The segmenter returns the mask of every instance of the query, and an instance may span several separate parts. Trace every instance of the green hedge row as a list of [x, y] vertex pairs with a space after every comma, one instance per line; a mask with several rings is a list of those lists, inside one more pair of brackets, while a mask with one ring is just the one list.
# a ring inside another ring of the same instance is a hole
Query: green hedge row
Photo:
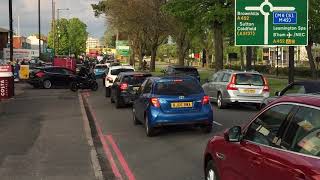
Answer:
[[[257, 66], [253, 66], [253, 70], [255, 70], [261, 73], [265, 74], [276, 75], [277, 68], [269, 66], [270, 65], [255, 65]], [[295, 75], [299, 77], [312, 77], [312, 73], [310, 68], [308, 67], [296, 67], [295, 70]], [[287, 67], [281, 68], [283, 67], [279, 67], [278, 70], [279, 75], [287, 76], [289, 71], [289, 68]], [[239, 66], [231, 66], [231, 69], [237, 70], [241, 70], [241, 67]], [[226, 69], [230, 69], [230, 66], [225, 66]], [[318, 70], [318, 75], [320, 74], [320, 70]]]

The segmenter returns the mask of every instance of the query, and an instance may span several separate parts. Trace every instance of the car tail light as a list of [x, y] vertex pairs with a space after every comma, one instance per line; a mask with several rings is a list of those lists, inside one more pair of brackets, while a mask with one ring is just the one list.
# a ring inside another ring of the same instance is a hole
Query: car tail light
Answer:
[[128, 88], [128, 84], [126, 83], [121, 83], [120, 86], [120, 90], [123, 91], [127, 89]]
[[263, 80], [264, 80], [264, 84], [263, 91], [265, 92], [269, 92], [270, 90], [267, 79], [264, 77]]
[[150, 101], [152, 106], [153, 106], [157, 108], [161, 107], [160, 106], [160, 103], [158, 98], [151, 98]]
[[202, 100], [202, 103], [203, 105], [208, 104], [210, 103], [210, 99], [209, 96], [204, 96]]
[[233, 74], [231, 80], [231, 81], [227, 86], [227, 90], [238, 90], [238, 88], [236, 86], [236, 76], [237, 75]]
[[37, 73], [36, 72], [35, 76], [41, 78], [46, 75], [45, 74], [45, 73], [41, 71]]

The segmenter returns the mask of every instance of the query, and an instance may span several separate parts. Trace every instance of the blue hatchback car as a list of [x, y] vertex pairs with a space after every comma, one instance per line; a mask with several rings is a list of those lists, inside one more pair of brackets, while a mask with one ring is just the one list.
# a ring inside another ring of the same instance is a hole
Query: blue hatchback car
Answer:
[[147, 136], [151, 136], [155, 135], [155, 129], [165, 126], [176, 125], [183, 125], [187, 124], [200, 126], [205, 133], [208, 133], [212, 131], [213, 119], [213, 113], [211, 104], [208, 96], [206, 96], [198, 80], [190, 76], [180, 77], [177, 76], [173, 77], [151, 77], [145, 80], [138, 92], [137, 98], [134, 102], [132, 110], [133, 114], [133, 120], [135, 124], [143, 123], [144, 125]]

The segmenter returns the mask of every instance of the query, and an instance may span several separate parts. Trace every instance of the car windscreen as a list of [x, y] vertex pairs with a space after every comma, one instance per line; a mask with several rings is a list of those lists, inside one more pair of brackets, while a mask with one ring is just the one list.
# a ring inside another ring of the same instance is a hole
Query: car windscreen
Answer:
[[193, 68], [175, 68], [175, 73], [178, 74], [183, 74], [194, 75], [198, 75], [198, 73], [197, 69]]
[[103, 70], [107, 69], [107, 66], [96, 66], [95, 69]]
[[151, 74], [139, 74], [135, 75], [132, 75], [124, 76], [123, 81], [124, 83], [128, 83], [130, 85], [141, 85], [144, 81], [146, 78], [151, 76]]
[[264, 84], [264, 80], [262, 76], [258, 74], [251, 74], [247, 73], [249, 74], [243, 73], [245, 74], [237, 74], [236, 77], [236, 85], [248, 85], [259, 86], [263, 86]]
[[169, 80], [165, 81], [161, 81], [156, 83], [154, 88], [154, 92], [156, 95], [160, 95], [179, 96], [186, 96], [190, 95], [203, 93], [203, 90], [199, 83], [193, 80]]
[[122, 72], [132, 72], [135, 70], [131, 69], [127, 69], [123, 68], [124, 69], [115, 69], [111, 70], [111, 75], [118, 75]]

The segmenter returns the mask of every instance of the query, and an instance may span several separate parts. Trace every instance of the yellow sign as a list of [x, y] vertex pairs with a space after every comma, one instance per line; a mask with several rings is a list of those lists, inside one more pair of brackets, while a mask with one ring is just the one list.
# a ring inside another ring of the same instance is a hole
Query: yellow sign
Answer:
[[29, 79], [29, 74], [30, 70], [29, 69], [29, 65], [21, 65], [20, 68], [19, 75], [20, 79]]
[[171, 108], [188, 108], [193, 107], [193, 103], [191, 102], [178, 102], [176, 103], [171, 103]]

